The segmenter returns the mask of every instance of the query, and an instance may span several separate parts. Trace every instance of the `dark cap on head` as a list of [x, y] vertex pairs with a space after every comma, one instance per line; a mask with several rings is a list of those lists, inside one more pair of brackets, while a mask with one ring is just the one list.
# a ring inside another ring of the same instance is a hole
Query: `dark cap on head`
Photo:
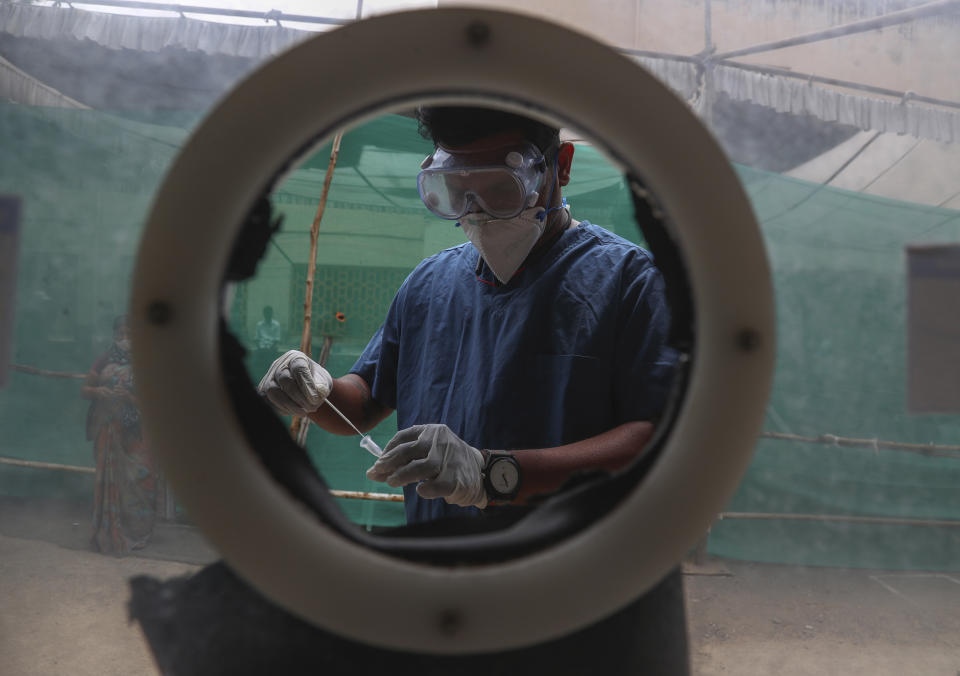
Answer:
[[449, 147], [461, 146], [492, 135], [505, 132], [518, 131], [547, 157], [559, 146], [559, 129], [528, 117], [493, 108], [462, 106], [425, 106], [417, 109], [417, 117], [419, 132], [425, 138], [432, 140], [434, 144]]

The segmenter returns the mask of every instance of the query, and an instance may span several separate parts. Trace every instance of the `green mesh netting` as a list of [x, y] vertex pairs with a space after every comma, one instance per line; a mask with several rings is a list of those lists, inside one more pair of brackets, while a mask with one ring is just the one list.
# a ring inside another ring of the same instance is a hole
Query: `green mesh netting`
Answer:
[[[778, 305], [778, 365], [766, 430], [810, 437], [833, 435], [920, 443], [955, 444], [960, 437], [960, 418], [949, 416], [913, 416], [905, 414], [905, 272], [903, 248], [907, 242], [959, 241], [960, 213], [864, 196], [738, 167], [763, 227], [773, 265]], [[106, 113], [0, 105], [0, 191], [23, 197], [24, 210], [13, 363], [60, 374], [83, 374], [110, 343], [112, 319], [125, 310], [135, 247], [153, 194], [196, 118], [172, 112], [168, 125], [144, 124]], [[429, 148], [408, 118], [387, 115], [346, 134], [321, 228], [312, 323], [314, 356], [329, 339], [328, 367], [336, 376], [348, 370], [378, 325], [400, 281], [423, 257], [464, 240], [458, 228], [429, 214], [419, 202], [413, 176]], [[800, 513], [939, 519], [960, 519], [960, 458], [761, 439], [753, 463], [728, 512]], [[881, 567], [951, 567], [960, 559], [960, 528], [724, 519], [710, 533], [710, 551], [719, 555], [763, 561]], [[329, 156], [329, 146], [321, 148], [278, 187], [272, 201], [286, 221], [253, 279], [233, 289], [231, 327], [251, 349], [247, 366], [257, 380], [268, 356], [253, 349], [255, 326], [269, 304], [283, 330], [282, 349], [299, 346], [310, 230]], [[0, 457], [92, 467], [91, 447], [84, 437], [87, 402], [81, 397], [82, 379], [13, 371], [0, 395]], [[578, 145], [571, 184], [565, 190], [574, 215], [639, 241], [623, 180], [595, 149]], [[393, 492], [363, 477], [372, 459], [353, 438], [337, 437], [312, 427], [307, 440], [309, 452], [333, 488]], [[89, 496], [93, 480], [88, 474], [0, 465], [0, 494], [44, 498]], [[395, 525], [403, 520], [400, 503], [340, 500], [349, 517], [363, 525]], [[372, 435], [382, 445], [393, 435], [396, 420], [391, 416]]]

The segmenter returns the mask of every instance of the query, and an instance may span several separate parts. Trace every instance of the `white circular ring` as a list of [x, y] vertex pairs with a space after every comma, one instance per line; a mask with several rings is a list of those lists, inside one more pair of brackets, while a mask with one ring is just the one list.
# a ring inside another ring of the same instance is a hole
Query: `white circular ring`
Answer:
[[[331, 31], [289, 50], [255, 72], [212, 111], [183, 149], [157, 195], [138, 254], [131, 309], [135, 369], [147, 432], [184, 507], [233, 568], [269, 598], [329, 631], [370, 644], [416, 652], [455, 653], [501, 650], [542, 642], [598, 621], [638, 597], [678, 563], [730, 497], [749, 461], [769, 391], [774, 357], [773, 298], [763, 243], [744, 192], [720, 149], [684, 104], [641, 68], [593, 39], [528, 16], [476, 9], [443, 9], [385, 15]], [[533, 102], [573, 123], [645, 180], [674, 224], [688, 266], [696, 314], [695, 366], [674, 433], [644, 482], [595, 525], [545, 551], [504, 563], [454, 569], [415, 564], [374, 552], [333, 534], [266, 475], [241, 432], [220, 374], [217, 336], [218, 296], [230, 246], [253, 199], [308, 139], [414, 98], [475, 101], [478, 95]], [[157, 300], [169, 304], [170, 322], [150, 322], [147, 309]], [[455, 633], [440, 619], [452, 611], [461, 619]], [[487, 36], [467, 27], [486, 24]], [[737, 342], [746, 330], [755, 340]]]

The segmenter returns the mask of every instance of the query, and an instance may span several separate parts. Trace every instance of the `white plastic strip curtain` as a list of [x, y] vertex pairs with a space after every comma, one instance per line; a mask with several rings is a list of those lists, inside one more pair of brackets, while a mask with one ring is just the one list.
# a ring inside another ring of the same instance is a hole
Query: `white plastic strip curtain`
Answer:
[[902, 102], [851, 94], [799, 80], [768, 75], [728, 66], [715, 66], [715, 88], [738, 100], [748, 101], [792, 114], [809, 114], [822, 120], [855, 126], [861, 129], [911, 135], [915, 137], [944, 142], [960, 142], [960, 110], [952, 110], [911, 102], [907, 96]]
[[[112, 49], [128, 48], [143, 51], [158, 51], [166, 47], [176, 47], [208, 53], [263, 59], [315, 34], [275, 25], [260, 27], [207, 22], [188, 18], [155, 18], [110, 14], [64, 8], [36, 7], [18, 4], [2, 4], [0, 8], [0, 31], [14, 36], [53, 40], [68, 38], [87, 39]], [[861, 129], [911, 135], [940, 142], [960, 142], [960, 112], [911, 101], [898, 101], [848, 93], [806, 81], [753, 72], [726, 65], [716, 65], [714, 87], [732, 98], [770, 107], [781, 112], [811, 115], [823, 120], [851, 125]], [[702, 103], [699, 66], [691, 61], [643, 56], [633, 58], [696, 107]], [[7, 88], [8, 80], [0, 80], [0, 96], [16, 100]]]
[[210, 22], [183, 17], [177, 18], [159, 18], [112, 14], [59, 7], [35, 7], [17, 4], [4, 4], [0, 9], [0, 31], [19, 37], [53, 40], [72, 38], [79, 40], [88, 39], [107, 48], [156, 52], [168, 47], [175, 47], [212, 54], [221, 54], [259, 59], [265, 58], [309, 37], [315, 33], [287, 28], [273, 24], [262, 27]]
[[0, 100], [4, 100], [32, 106], [75, 108], [88, 108], [83, 104], [78, 102], [34, 78], [4, 59], [0, 56]]
[[[899, 101], [847, 93], [808, 81], [765, 74], [725, 65], [716, 65], [714, 69], [714, 87], [716, 92], [723, 92], [735, 100], [747, 101], [782, 112], [811, 115], [821, 120], [851, 125], [861, 129], [909, 135], [941, 142], [960, 142], [960, 110], [952, 110], [918, 103], [908, 99]], [[697, 95], [700, 87], [699, 66], [692, 62], [650, 57], [633, 58], [694, 106], [702, 101]]]
[[662, 58], [642, 57], [631, 57], [660, 80], [666, 84], [685, 100], [691, 101], [699, 89], [700, 85], [698, 78], [698, 68], [696, 64], [691, 62]]

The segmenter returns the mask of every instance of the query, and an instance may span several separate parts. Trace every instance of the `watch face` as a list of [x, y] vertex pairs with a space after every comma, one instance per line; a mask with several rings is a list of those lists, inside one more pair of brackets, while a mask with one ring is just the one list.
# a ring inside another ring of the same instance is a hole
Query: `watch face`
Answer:
[[506, 495], [512, 494], [517, 488], [519, 481], [519, 470], [517, 464], [511, 458], [500, 458], [495, 460], [490, 464], [489, 475], [490, 486], [499, 493]]

